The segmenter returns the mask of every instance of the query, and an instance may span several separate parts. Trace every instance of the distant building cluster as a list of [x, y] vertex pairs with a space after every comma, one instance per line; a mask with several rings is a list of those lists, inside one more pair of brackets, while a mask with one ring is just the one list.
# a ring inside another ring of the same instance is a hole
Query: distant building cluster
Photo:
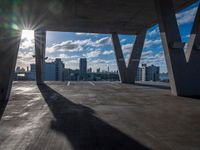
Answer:
[[74, 70], [67, 68], [69, 69], [65, 69], [64, 74], [65, 81], [77, 81], [81, 80], [98, 81], [105, 80], [114, 81], [118, 81], [119, 79], [118, 73], [117, 71], [111, 72], [109, 70], [109, 66], [107, 71], [103, 70], [102, 69], [102, 73], [99, 67], [96, 71], [97, 72], [93, 72], [91, 67], [87, 69], [87, 59], [85, 58], [80, 58], [79, 63], [79, 69]]
[[[75, 69], [75, 70], [69, 68], [65, 68], [65, 66], [63, 62], [62, 62], [60, 58], [56, 58], [54, 62], [45, 62], [44, 67], [44, 80], [47, 81], [68, 81], [91, 80], [89, 81], [106, 80], [115, 81], [119, 80], [118, 71], [110, 72], [108, 66], [108, 71], [102, 70], [102, 73], [99, 67], [97, 70], [97, 72], [92, 72], [92, 68], [88, 68], [87, 70], [87, 59], [85, 58], [81, 58], [79, 64], [79, 69]], [[36, 80], [36, 66], [35, 64], [31, 64], [30, 67], [30, 71], [28, 67], [26, 72], [24, 68], [17, 67], [15, 71], [14, 78], [14, 80]]]
[[[64, 63], [60, 60], [62, 59], [57, 58], [54, 62], [45, 62], [44, 67], [44, 80], [49, 81], [63, 81], [64, 79]], [[34, 64], [30, 64], [30, 71], [28, 67], [26, 72], [24, 68], [17, 67], [15, 72], [14, 79], [17, 80], [36, 80], [36, 65]]]
[[[54, 62], [45, 62], [44, 67], [44, 80], [47, 81], [77, 81], [81, 80], [88, 81], [98, 81], [105, 80], [114, 81], [118, 81], [119, 79], [118, 71], [116, 71], [110, 72], [109, 67], [105, 70], [100, 71], [102, 70], [99, 68], [97, 68], [95, 73], [94, 71], [93, 73], [92, 68], [87, 68], [87, 59], [85, 58], [80, 58], [79, 63], [79, 69], [75, 69], [75, 70], [69, 68], [65, 68], [64, 64], [60, 58], [56, 58]], [[168, 82], [168, 75], [166, 74], [160, 74], [160, 68], [154, 65], [148, 66], [146, 64], [142, 64], [142, 66], [138, 68], [136, 77], [136, 81], [164, 81]], [[17, 67], [14, 75], [14, 79], [17, 80], [36, 80], [36, 67], [35, 63], [30, 65], [30, 71], [28, 66], [26, 72], [24, 68]]]
[[142, 67], [139, 67], [137, 71], [136, 80], [137, 81], [160, 81], [160, 67], [154, 66], [155, 65], [147, 66], [146, 64], [142, 64]]

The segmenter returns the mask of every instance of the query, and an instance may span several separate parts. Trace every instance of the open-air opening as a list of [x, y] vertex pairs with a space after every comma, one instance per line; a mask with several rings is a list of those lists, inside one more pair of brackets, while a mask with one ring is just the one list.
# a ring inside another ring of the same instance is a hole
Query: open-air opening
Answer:
[[[45, 58], [46, 56], [44, 67], [44, 81], [113, 81], [119, 81], [118, 69], [111, 39], [111, 35], [107, 34], [87, 33], [65, 32], [58, 32], [46, 31], [46, 41]], [[158, 34], [158, 36], [152, 40], [146, 39], [144, 49], [141, 56], [141, 60], [137, 71], [136, 80], [141, 82], [146, 81], [168, 81], [167, 73], [165, 66], [164, 56], [163, 52], [162, 52], [157, 49], [161, 48], [161, 42], [158, 31], [157, 25], [148, 31], [148, 36], [156, 36], [153, 34]], [[23, 30], [21, 40], [18, 56], [17, 63], [14, 76], [14, 80], [27, 80], [31, 81], [36, 80], [35, 50], [34, 30]], [[135, 39], [135, 36], [131, 35], [119, 35], [119, 38], [122, 50], [126, 65], [127, 68], [128, 62], [132, 51]], [[161, 76], [164, 75], [160, 79], [160, 72], [164, 72]], [[163, 67], [161, 71], [159, 67]], [[150, 50], [148, 49], [153, 49], [156, 51]]]
[[133, 46], [135, 42], [135, 34], [134, 36], [132, 35], [119, 35], [120, 44], [121, 46], [124, 58], [125, 59], [126, 67], [128, 67], [128, 64], [129, 60], [133, 47]]
[[47, 32], [47, 39], [46, 41], [47, 45], [46, 50], [46, 55], [47, 59], [45, 65], [45, 80], [48, 81], [52, 80], [55, 81], [103, 81], [107, 80], [112, 81], [119, 81], [119, 79], [116, 62], [115, 61], [114, 52], [112, 49], [111, 36], [107, 34], [86, 33], [64, 32]]
[[[110, 34], [85, 33], [69, 32], [57, 32], [47, 31], [46, 36], [46, 47], [45, 56], [46, 58], [44, 68], [44, 81], [88, 81], [100, 81], [104, 80], [115, 81], [119, 81], [118, 70], [115, 55], [113, 48]], [[149, 81], [169, 82], [168, 73], [164, 56], [163, 48], [161, 42], [158, 24], [149, 29], [147, 33], [143, 50], [135, 79], [135, 80], [140, 82]], [[20, 48], [18, 54], [17, 64], [15, 69], [14, 80], [36, 80], [36, 70], [35, 59], [33, 56], [35, 55], [34, 30], [23, 30], [21, 39]], [[181, 35], [182, 41], [186, 43], [184, 48], [186, 49], [192, 27], [191, 25], [194, 20], [194, 15], [197, 9], [195, 3], [177, 14], [176, 15]], [[134, 35], [119, 35], [119, 39], [127, 68], [130, 55], [132, 51], [136, 36]], [[185, 11], [189, 14], [191, 14], [189, 19], [185, 12]]]
[[32, 67], [35, 62], [35, 58], [33, 57], [35, 54], [35, 46], [34, 35], [34, 31], [32, 30], [23, 30], [22, 32], [20, 45], [19, 48], [17, 60], [16, 67], [15, 66], [14, 80], [20, 80], [24, 81], [27, 80], [34, 81], [36, 79], [35, 76], [35, 68]]

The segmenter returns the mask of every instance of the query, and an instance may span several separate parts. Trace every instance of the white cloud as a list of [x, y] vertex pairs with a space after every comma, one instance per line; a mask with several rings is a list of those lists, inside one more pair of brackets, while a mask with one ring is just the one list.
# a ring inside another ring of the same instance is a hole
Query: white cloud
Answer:
[[91, 68], [95, 71], [97, 68], [101, 68], [101, 70], [107, 70], [109, 66], [110, 71], [116, 71], [117, 69], [117, 67], [115, 59], [113, 58], [114, 59], [104, 60], [106, 59], [101, 59], [89, 60], [88, 63], [88, 67], [93, 67]]
[[22, 51], [33, 51], [34, 50], [34, 46], [35, 46], [34, 40], [31, 40], [26, 38], [22, 38], [20, 42], [20, 45], [19, 50]]
[[[148, 48], [148, 49], [152, 46], [156, 46], [161, 45], [161, 39], [152, 39], [154, 40], [150, 39], [146, 39], [144, 43], [144, 48]], [[122, 45], [122, 49], [124, 54], [130, 54], [133, 48], [133, 43], [128, 43], [124, 45]], [[152, 33], [149, 34], [152, 36], [155, 34], [158, 34], [156, 33], [160, 31], [157, 29], [154, 31], [153, 29]]]
[[161, 46], [161, 39], [152, 40], [148, 39], [146, 39], [144, 44], [144, 48], [149, 48], [154, 45], [155, 47], [155, 45], [159, 45], [160, 44]]
[[98, 57], [101, 53], [101, 51], [99, 50], [94, 50], [96, 51], [92, 51], [86, 54], [83, 54], [84, 57], [91, 58]]
[[79, 59], [70, 59], [68, 60], [64, 60], [65, 64], [65, 68], [78, 69], [79, 65]]
[[26, 69], [26, 67], [30, 65], [31, 63], [35, 63], [35, 58], [34, 60], [33, 56], [35, 53], [35, 48], [34, 41], [33, 39], [29, 39], [24, 37], [23, 36], [20, 43], [19, 50], [17, 59], [17, 63], [16, 66], [18, 66], [22, 67]]
[[197, 11], [197, 7], [195, 7], [193, 8], [188, 10], [180, 13], [176, 14], [177, 21], [179, 25], [185, 24], [188, 23], [192, 23], [194, 21], [195, 15]]
[[122, 45], [122, 49], [124, 54], [130, 53], [128, 54], [130, 54], [132, 50], [133, 46], [133, 44], [129, 43], [128, 44]]
[[123, 39], [120, 41], [121, 43], [126, 42], [126, 39]]
[[149, 32], [148, 33], [149, 36], [152, 37], [159, 36], [160, 32], [159, 27], [156, 27], [156, 28]]
[[152, 50], [147, 51], [143, 52], [141, 58], [140, 65], [143, 64], [147, 64], [148, 66], [153, 64], [154, 65], [160, 66], [161, 73], [162, 72], [167, 72], [166, 64], [164, 56], [164, 52], [162, 51], [161, 51], [158, 53], [154, 54]]
[[69, 57], [73, 58], [79, 58], [79, 56], [77, 55], [73, 55]]
[[105, 37], [103, 38], [102, 38], [96, 41], [95, 42], [93, 46], [94, 46], [98, 47], [107, 45], [111, 44], [111, 38], [109, 37]]
[[35, 59], [33, 58], [34, 52], [32, 51], [20, 51], [19, 49], [18, 55], [17, 62], [16, 66], [19, 66], [25, 68], [31, 64], [31, 63], [35, 63]]
[[109, 50], [105, 51], [101, 54], [105, 55], [109, 55], [114, 53], [114, 51], [112, 50]]
[[142, 52], [141, 60], [144, 60], [149, 58], [153, 55], [153, 51], [151, 50], [147, 51]]
[[56, 52], [61, 51], [61, 52], [64, 51], [73, 52], [82, 51], [84, 46], [91, 45], [92, 42], [91, 39], [86, 39], [84, 40], [76, 40], [74, 41], [70, 40], [55, 44], [51, 47], [48, 47], [47, 50], [48, 53], [52, 53], [56, 51]]
[[73, 40], [75, 41], [70, 40], [64, 41], [60, 43], [56, 43], [52, 45], [54, 46], [48, 47], [47, 48], [47, 53], [64, 52], [64, 51], [73, 52], [81, 51], [83, 50], [85, 46], [90, 46], [90, 48], [87, 48], [92, 50], [93, 48], [91, 47], [99, 47], [111, 44], [111, 40], [110, 37], [105, 37], [100, 39], [99, 39], [95, 41], [90, 40], [92, 39], [78, 40]]
[[94, 63], [101, 64], [99, 63], [103, 64], [106, 64], [110, 62], [110, 60], [98, 59], [94, 59], [96, 60], [92, 60], [89, 62]]

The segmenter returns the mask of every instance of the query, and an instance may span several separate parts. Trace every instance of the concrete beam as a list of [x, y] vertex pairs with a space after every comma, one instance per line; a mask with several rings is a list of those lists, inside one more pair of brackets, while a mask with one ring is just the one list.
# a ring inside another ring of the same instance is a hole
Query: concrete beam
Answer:
[[9, 98], [12, 85], [13, 78], [13, 74], [15, 69], [18, 51], [21, 37], [21, 32], [14, 30], [6, 29], [2, 29], [1, 27], [0, 32], [0, 101], [4, 100], [8, 100]]
[[191, 34], [190, 39], [186, 53], [186, 56], [184, 51], [183, 46], [176, 46], [174, 47], [169, 44], [174, 43], [182, 43], [181, 37], [178, 26], [176, 18], [174, 9], [173, 2], [172, 0], [155, 0], [156, 11], [157, 13], [159, 26], [166, 60], [169, 76], [172, 93], [172, 94], [176, 95], [185, 96], [196, 96], [200, 95], [200, 52], [196, 50], [195, 49], [196, 45], [200, 45], [200, 25], [199, 21], [200, 17], [200, 13], [199, 6], [196, 16]]
[[37, 29], [39, 30], [35, 30], [35, 50], [36, 66], [36, 80], [37, 84], [42, 84], [44, 81], [44, 62], [45, 56], [46, 40], [46, 31], [41, 29]]
[[115, 52], [116, 60], [118, 68], [120, 79], [122, 83], [133, 83], [135, 82], [135, 78], [141, 55], [143, 48], [145, 38], [146, 34], [146, 30], [136, 36], [136, 39], [132, 49], [128, 64], [127, 68], [125, 62], [125, 60], [122, 51], [119, 38], [117, 34], [115, 33], [112, 34], [112, 38], [113, 46]]
[[[110, 33], [114, 32], [122, 34], [136, 34], [143, 30], [151, 27], [157, 23], [156, 15], [154, 5], [154, 0], [89, 0], [0, 0], [1, 14], [7, 18], [7, 10], [11, 9], [14, 11], [9, 17], [11, 22], [13, 22], [19, 26], [22, 30], [24, 27], [31, 28], [35, 28], [39, 26], [45, 27], [49, 31], [60, 31], [77, 32]], [[198, 0], [173, 0], [175, 7], [176, 12], [181, 10], [197, 1]], [[13, 17], [14, 13], [17, 16]]]

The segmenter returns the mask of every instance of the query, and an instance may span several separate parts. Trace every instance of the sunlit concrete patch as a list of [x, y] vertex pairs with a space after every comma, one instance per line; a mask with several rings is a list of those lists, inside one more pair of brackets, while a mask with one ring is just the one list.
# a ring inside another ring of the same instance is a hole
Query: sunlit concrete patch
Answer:
[[28, 112], [27, 112], [20, 114], [19, 117], [24, 117], [28, 115]]
[[[188, 98], [171, 96], [169, 89], [162, 89], [150, 87], [130, 85], [117, 83], [103, 82], [94, 82], [95, 86], [91, 84], [87, 82], [73, 82], [68, 86], [63, 82], [48, 82], [44, 85], [38, 86], [33, 82], [14, 82], [10, 100], [8, 103], [0, 122], [0, 149], [5, 150], [42, 150], [44, 149], [53, 150], [57, 149], [62, 150], [83, 150], [87, 149], [96, 150], [109, 150], [114, 148], [115, 150], [150, 149], [154, 149], [158, 150], [163, 149], [190, 150], [195, 150], [200, 148], [200, 123], [199, 119], [200, 109], [200, 101], [197, 99], [192, 99]], [[19, 92], [21, 87], [23, 92]]]
[[7, 116], [3, 116], [2, 119], [5, 120], [9, 120], [13, 118], [13, 116], [11, 116], [5, 115]]

